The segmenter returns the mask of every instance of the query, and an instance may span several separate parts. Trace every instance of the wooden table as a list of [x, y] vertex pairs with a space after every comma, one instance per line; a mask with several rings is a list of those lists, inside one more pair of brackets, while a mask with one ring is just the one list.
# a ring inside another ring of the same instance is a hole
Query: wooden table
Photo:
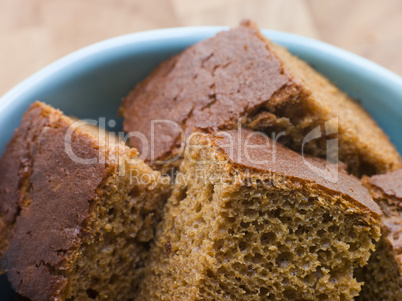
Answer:
[[281, 30], [319, 39], [364, 56], [402, 75], [402, 0], [396, 0], [208, 0], [194, 1], [190, 0], [0, 0], [0, 96], [29, 75], [57, 59], [75, 50], [94, 42], [118, 35], [156, 28], [199, 25], [226, 25], [235, 26], [242, 18], [250, 18], [258, 23], [260, 27]]

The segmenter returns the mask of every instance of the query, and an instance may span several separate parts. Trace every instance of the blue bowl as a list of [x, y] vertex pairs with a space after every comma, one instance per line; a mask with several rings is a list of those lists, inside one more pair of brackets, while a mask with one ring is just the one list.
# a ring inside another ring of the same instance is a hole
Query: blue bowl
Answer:
[[[96, 119], [100, 117], [117, 120], [117, 125], [112, 130], [121, 131], [121, 122], [116, 113], [122, 99], [136, 83], [142, 79], [160, 62], [201, 40], [211, 37], [220, 31], [228, 29], [227, 27], [188, 27], [157, 30], [125, 35], [94, 44], [68, 55], [31, 76], [0, 98], [0, 154], [2, 154], [15, 129], [19, 124], [23, 114], [32, 102], [40, 100], [59, 108], [67, 114], [82, 118]], [[328, 77], [343, 90], [360, 102], [373, 116], [389, 136], [402, 154], [402, 134], [398, 131], [402, 130], [402, 78], [391, 72], [365, 59], [345, 51], [318, 41], [291, 34], [267, 30], [263, 30], [263, 34], [277, 43], [287, 47], [290, 51], [309, 63], [317, 70]], [[5, 294], [4, 285], [4, 276], [0, 276], [0, 295]]]

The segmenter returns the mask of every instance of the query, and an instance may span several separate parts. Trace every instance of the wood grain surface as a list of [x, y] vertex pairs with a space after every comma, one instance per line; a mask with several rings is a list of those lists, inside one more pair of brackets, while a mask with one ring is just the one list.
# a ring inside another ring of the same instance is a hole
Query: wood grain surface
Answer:
[[118, 35], [152, 29], [169, 27], [201, 25], [237, 25], [241, 19], [249, 18], [257, 22], [260, 27], [291, 32], [325, 41], [368, 58], [402, 75], [402, 0], [222, 0], [203, 0], [199, 1], [185, 0], [0, 0], [0, 96], [25, 78], [55, 60], [75, 50], [95, 42]]

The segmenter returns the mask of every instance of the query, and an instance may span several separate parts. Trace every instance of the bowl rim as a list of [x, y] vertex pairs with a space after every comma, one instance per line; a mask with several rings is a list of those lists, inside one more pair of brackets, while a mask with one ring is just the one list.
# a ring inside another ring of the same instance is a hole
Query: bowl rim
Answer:
[[[134, 43], [157, 41], [161, 39], [170, 39], [192, 37], [196, 36], [205, 37], [212, 36], [221, 31], [231, 29], [227, 26], [192, 26], [188, 27], [176, 27], [144, 31], [122, 35], [106, 39], [89, 45], [72, 52], [37, 71], [18, 84], [13, 87], [0, 98], [0, 115], [18, 96], [31, 88], [43, 80], [67, 66], [71, 65], [98, 53], [115, 48]], [[388, 86], [402, 87], [402, 77], [380, 65], [351, 52], [318, 40], [291, 33], [275, 30], [265, 29], [261, 29], [262, 34], [278, 43], [297, 48], [301, 48], [304, 52], [309, 51], [314, 51], [320, 53], [322, 57], [329, 55], [333, 59], [339, 59], [344, 62], [358, 68], [362, 71], [377, 74], [383, 80], [388, 81]]]

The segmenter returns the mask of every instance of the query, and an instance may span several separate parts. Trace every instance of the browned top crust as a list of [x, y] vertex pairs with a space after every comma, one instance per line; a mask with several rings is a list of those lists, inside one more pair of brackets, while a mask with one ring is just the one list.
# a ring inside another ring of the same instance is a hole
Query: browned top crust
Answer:
[[[64, 150], [64, 138], [71, 121], [59, 111], [38, 102], [33, 104], [24, 116], [21, 126], [17, 130], [2, 159], [2, 173], [7, 175], [1, 180], [0, 201], [2, 215], [8, 217], [2, 221], [9, 227], [18, 220], [10, 236], [12, 237], [8, 250], [3, 258], [3, 267], [15, 289], [27, 296], [34, 296], [38, 300], [47, 300], [57, 295], [65, 286], [68, 280], [59, 271], [67, 267], [72, 254], [80, 240], [88, 231], [85, 227], [85, 221], [89, 218], [91, 203], [98, 195], [97, 188], [107, 173], [106, 164], [96, 163], [83, 166], [70, 159]], [[96, 140], [78, 131], [74, 131], [71, 145], [75, 154], [81, 158], [98, 158], [100, 152]], [[3, 182], [11, 178], [11, 185], [6, 188], [7, 184]]]
[[402, 272], [402, 169], [401, 169], [382, 175], [377, 175], [370, 177], [364, 177], [361, 182], [368, 188], [373, 198], [381, 208], [383, 213], [383, 235], [382, 239], [392, 248], [393, 255], [396, 261], [400, 265], [399, 268]]
[[8, 245], [8, 235], [14, 224], [17, 215], [20, 209], [23, 205], [23, 199], [29, 187], [27, 182], [31, 174], [32, 170], [31, 152], [34, 146], [34, 141], [43, 128], [55, 123], [61, 117], [61, 112], [56, 111], [51, 114], [49, 110], [45, 110], [42, 106], [36, 103], [25, 113], [23, 120], [19, 128], [15, 132], [13, 137], [0, 160], [0, 248], [0, 259]]
[[[286, 130], [285, 144], [297, 151], [301, 151], [302, 141], [310, 131], [330, 120], [339, 118], [339, 124], [330, 131], [339, 138], [339, 159], [349, 165], [348, 169], [356, 175], [384, 173], [402, 166], [399, 154], [384, 133], [362, 107], [305, 63], [265, 38], [252, 22], [244, 22], [238, 28], [221, 32], [214, 37], [191, 46], [180, 54], [162, 63], [124, 99], [120, 110], [124, 117], [124, 131], [129, 132], [141, 132], [147, 140], [131, 137], [129, 142], [146, 155], [149, 161], [163, 161], [176, 157], [182, 150], [185, 140], [196, 127], [217, 127], [224, 130], [236, 128], [238, 122], [250, 129], [277, 133]], [[325, 139], [311, 143], [317, 147], [305, 145], [308, 153], [321, 157], [328, 155], [324, 148]], [[165, 122], [160, 120], [172, 121], [176, 124]]]
[[362, 209], [370, 212], [377, 217], [382, 215], [380, 208], [372, 199], [366, 188], [362, 185], [358, 179], [353, 176], [348, 174], [341, 168], [324, 160], [308, 156], [304, 157], [297, 153], [277, 143], [261, 133], [243, 129], [242, 131], [232, 130], [225, 132], [219, 132], [212, 136], [212, 143], [217, 146], [222, 153], [234, 164], [243, 168], [257, 170], [264, 176], [264, 173], [279, 174], [285, 177], [285, 181], [289, 180], [298, 182], [302, 185], [307, 182], [315, 184], [319, 186], [323, 189], [335, 194], [341, 194], [345, 197], [352, 203]]
[[[128, 132], [137, 131], [143, 133], [150, 143], [153, 138], [155, 143], [153, 158], [148, 152], [147, 160], [164, 160], [176, 152], [171, 148], [180, 147], [180, 133], [177, 128], [169, 124], [156, 123], [153, 137], [151, 130], [151, 120], [170, 120], [175, 122], [185, 130], [185, 137], [188, 137], [196, 126], [219, 126], [232, 127], [236, 126], [238, 118], [256, 109], [268, 100], [275, 101], [272, 97], [277, 90], [291, 82], [290, 78], [284, 74], [279, 60], [272, 52], [268, 51], [265, 44], [257, 34], [257, 30], [246, 26], [241, 26], [236, 29], [219, 33], [213, 38], [203, 41], [187, 49], [182, 53], [164, 62], [156, 68], [148, 78], [137, 86], [124, 100], [122, 106], [122, 112], [125, 118], [124, 123], [124, 130]], [[138, 149], [144, 148], [138, 139], [132, 138], [129, 142]]]
[[382, 175], [375, 175], [368, 179], [368, 182], [372, 185], [382, 190], [384, 194], [393, 197], [400, 199], [402, 203], [402, 169], [401, 169]]
[[12, 139], [6, 148], [3, 155], [0, 160], [0, 259], [8, 246], [8, 234], [11, 229], [19, 210], [20, 204], [23, 198], [20, 192], [24, 193], [27, 187], [23, 184], [30, 175], [30, 154], [31, 142], [38, 134], [38, 130], [49, 124], [54, 122], [51, 116], [42, 115], [42, 109], [34, 105], [30, 111], [25, 114], [24, 121], [16, 131]]
[[382, 226], [382, 240], [387, 246], [392, 253], [393, 259], [398, 267], [400, 278], [394, 280], [399, 282], [402, 288], [402, 207], [402, 169], [400, 169], [383, 175], [377, 175], [370, 177], [363, 177], [362, 182], [369, 190], [373, 198], [380, 207], [383, 213]]

